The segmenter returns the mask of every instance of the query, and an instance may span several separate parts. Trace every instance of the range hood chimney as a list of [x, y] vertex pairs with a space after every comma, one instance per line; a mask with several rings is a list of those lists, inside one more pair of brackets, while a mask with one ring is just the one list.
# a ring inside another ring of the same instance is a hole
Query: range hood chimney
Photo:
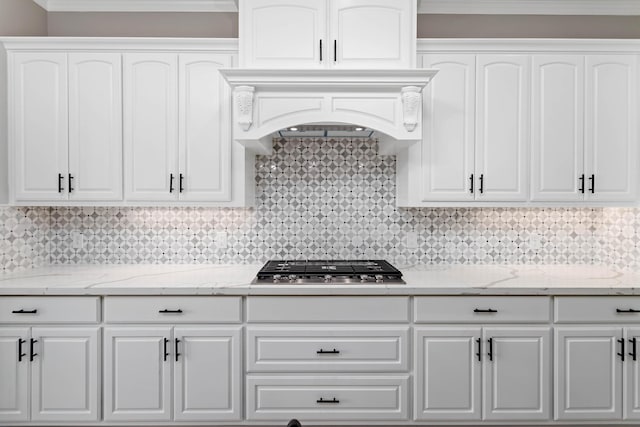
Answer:
[[337, 70], [237, 69], [222, 69], [221, 73], [233, 90], [233, 139], [254, 151], [266, 154], [271, 152], [273, 136], [282, 130], [301, 125], [354, 125], [372, 130], [372, 136], [378, 139], [381, 152], [387, 154], [393, 153], [422, 139], [422, 91], [438, 71], [422, 69], [380, 70]]

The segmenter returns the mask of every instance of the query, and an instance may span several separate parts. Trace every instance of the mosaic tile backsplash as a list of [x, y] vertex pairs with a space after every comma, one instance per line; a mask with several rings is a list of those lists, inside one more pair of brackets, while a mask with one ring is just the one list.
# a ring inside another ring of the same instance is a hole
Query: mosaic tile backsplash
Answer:
[[[622, 269], [640, 269], [640, 209], [589, 209], [585, 208], [531, 209], [468, 209], [436, 208], [404, 209], [395, 207], [395, 157], [378, 155], [376, 141], [363, 139], [327, 140], [274, 140], [274, 155], [257, 157], [256, 191], [257, 199], [255, 209], [173, 208], [0, 208], [0, 260], [3, 271], [11, 271], [46, 264], [93, 263], [260, 263], [272, 258], [385, 258], [398, 265], [418, 263], [433, 264], [461, 263], [476, 264], [554, 264], [573, 263], [613, 265]], [[418, 233], [419, 248], [406, 247], [406, 234], [409, 230]], [[215, 239], [218, 232], [227, 232], [228, 246], [221, 249]], [[73, 235], [81, 232], [84, 243], [81, 249], [73, 248]]]

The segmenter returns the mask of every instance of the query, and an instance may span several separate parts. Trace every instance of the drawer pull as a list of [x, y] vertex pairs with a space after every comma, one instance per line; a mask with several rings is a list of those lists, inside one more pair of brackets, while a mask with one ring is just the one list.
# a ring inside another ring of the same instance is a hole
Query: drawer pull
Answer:
[[26, 340], [19, 338], [18, 343], [18, 362], [21, 362], [23, 359], [27, 354], [25, 353], [23, 353], [23, 344], [27, 343], [26, 342]]
[[631, 344], [631, 351], [629, 354], [632, 358], [633, 362], [637, 360], [637, 338], [635, 337], [631, 339], [629, 339], [629, 341]]
[[487, 356], [488, 354], [489, 361], [493, 361], [493, 338], [489, 338], [488, 341], [489, 348], [488, 352]]
[[335, 349], [331, 350], [325, 350], [321, 349], [317, 351], [317, 354], [340, 354], [340, 351]]
[[166, 362], [169, 355], [169, 353], [167, 347], [168, 347], [169, 339], [165, 338], [163, 340], [164, 344], [163, 345], [163, 350], [164, 354], [163, 359]]
[[37, 357], [38, 353], [35, 353], [34, 350], [34, 345], [39, 341], [37, 340], [32, 338], [31, 340], [30, 338], [30, 361], [33, 362], [36, 355]]
[[619, 309], [619, 308], [615, 310], [617, 311], [615, 312], [620, 313], [640, 313], [640, 310], [634, 309]]
[[481, 348], [481, 338], [479, 338], [475, 340], [477, 344], [477, 350], [476, 355], [478, 359], [479, 363], [480, 362], [482, 361]]
[[37, 313], [37, 309], [29, 310], [19, 309], [21, 310], [14, 310], [13, 309], [12, 314], [35, 314]]
[[617, 342], [621, 344], [621, 352], [617, 353], [618, 356], [620, 356], [622, 362], [626, 361], [625, 360], [625, 340], [623, 339], [618, 339]]
[[474, 311], [474, 313], [497, 313], [498, 311], [494, 309], [488, 308], [490, 309], [482, 309], [476, 308], [472, 311]]
[[184, 312], [180, 309], [174, 310], [166, 309], [162, 309], [164, 310], [159, 310], [159, 313], [164, 314], [180, 314]]
[[330, 400], [327, 400], [323, 398], [318, 399], [320, 400], [315, 401], [320, 404], [326, 403], [331, 404], [338, 404], [340, 403], [339, 399], [338, 401], [335, 397]]

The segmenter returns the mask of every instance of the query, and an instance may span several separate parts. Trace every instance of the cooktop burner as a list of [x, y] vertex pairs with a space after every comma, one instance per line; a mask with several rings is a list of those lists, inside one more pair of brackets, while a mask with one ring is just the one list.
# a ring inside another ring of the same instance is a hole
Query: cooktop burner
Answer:
[[382, 260], [274, 260], [266, 262], [252, 283], [257, 284], [352, 284], [356, 283], [369, 284], [404, 284], [402, 273], [386, 261]]

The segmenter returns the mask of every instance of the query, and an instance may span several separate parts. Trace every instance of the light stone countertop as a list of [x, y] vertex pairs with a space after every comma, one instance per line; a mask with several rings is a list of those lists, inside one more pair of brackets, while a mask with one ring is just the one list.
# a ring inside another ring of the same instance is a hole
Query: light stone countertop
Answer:
[[0, 295], [640, 295], [640, 274], [619, 272], [604, 266], [578, 265], [431, 265], [397, 266], [404, 274], [406, 285], [355, 284], [351, 285], [250, 285], [261, 265], [57, 265], [0, 275]]

